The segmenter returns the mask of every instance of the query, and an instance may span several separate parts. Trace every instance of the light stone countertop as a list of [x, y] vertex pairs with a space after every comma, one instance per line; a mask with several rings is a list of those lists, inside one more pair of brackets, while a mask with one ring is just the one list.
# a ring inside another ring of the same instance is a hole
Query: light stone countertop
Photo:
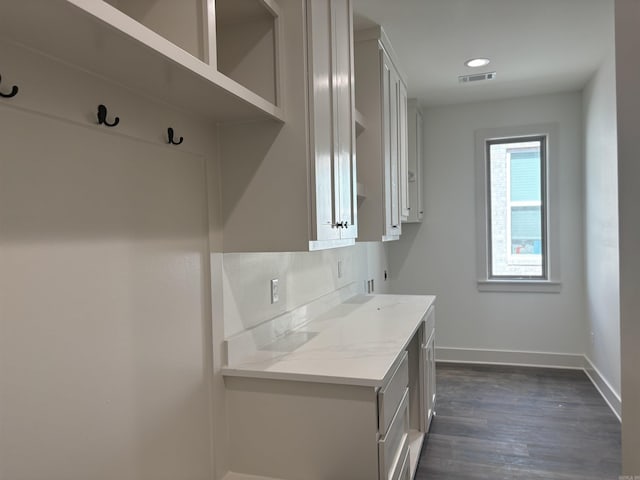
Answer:
[[420, 325], [429, 309], [435, 302], [435, 296], [419, 295], [356, 295], [319, 315], [309, 322], [274, 342], [256, 350], [236, 364], [222, 369], [223, 376], [232, 376], [378, 387], [383, 385], [385, 377]]

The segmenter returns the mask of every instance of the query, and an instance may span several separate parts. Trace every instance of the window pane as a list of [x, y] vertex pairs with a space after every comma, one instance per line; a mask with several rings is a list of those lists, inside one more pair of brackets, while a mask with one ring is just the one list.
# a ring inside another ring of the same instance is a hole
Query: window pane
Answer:
[[490, 247], [490, 277], [519, 278], [544, 278], [544, 259], [545, 249], [543, 221], [544, 221], [543, 188], [542, 184], [544, 159], [543, 140], [540, 136], [529, 139], [505, 140], [488, 141], [489, 180]]
[[542, 235], [541, 226], [542, 216], [541, 207], [511, 207], [511, 253], [519, 255], [526, 254], [541, 254]]
[[510, 153], [510, 170], [511, 192], [511, 201], [541, 201], [540, 180], [540, 153], [539, 148], [534, 151], [514, 151]]

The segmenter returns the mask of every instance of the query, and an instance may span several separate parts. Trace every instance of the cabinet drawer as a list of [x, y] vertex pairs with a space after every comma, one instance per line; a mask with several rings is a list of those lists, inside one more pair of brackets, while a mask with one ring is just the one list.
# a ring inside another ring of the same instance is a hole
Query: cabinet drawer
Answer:
[[382, 439], [378, 441], [379, 455], [379, 480], [393, 480], [397, 479], [400, 472], [404, 454], [408, 446], [409, 419], [408, 404], [408, 388], [405, 387], [405, 391], [401, 401], [386, 434]]
[[378, 393], [378, 428], [380, 435], [384, 435], [387, 431], [398, 406], [402, 399], [408, 384], [408, 361], [407, 352], [404, 351], [396, 369], [387, 383], [382, 387]]
[[407, 444], [406, 450], [401, 457], [402, 461], [398, 463], [396, 473], [394, 473], [393, 480], [411, 480], [410, 463], [409, 457], [410, 453], [409, 448]]

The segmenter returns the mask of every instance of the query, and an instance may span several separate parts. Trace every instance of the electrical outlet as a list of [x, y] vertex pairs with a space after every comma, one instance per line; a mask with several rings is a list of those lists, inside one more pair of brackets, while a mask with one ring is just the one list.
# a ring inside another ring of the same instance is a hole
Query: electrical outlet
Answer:
[[277, 278], [273, 278], [275, 279], [271, 279], [271, 303], [274, 304], [278, 302], [279, 298], [279, 282]]
[[337, 267], [337, 274], [338, 278], [342, 278], [343, 274], [343, 265], [342, 260], [338, 260]]
[[374, 280], [372, 279], [368, 279], [370, 280], [366, 280], [365, 285], [365, 289], [367, 294], [370, 294], [374, 292]]

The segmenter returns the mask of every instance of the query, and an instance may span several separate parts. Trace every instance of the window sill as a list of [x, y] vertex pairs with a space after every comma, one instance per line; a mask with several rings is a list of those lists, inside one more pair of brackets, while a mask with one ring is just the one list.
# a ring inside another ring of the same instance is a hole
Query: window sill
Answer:
[[559, 293], [561, 290], [561, 283], [557, 281], [550, 281], [542, 280], [538, 281], [534, 280], [478, 280], [477, 285], [478, 291], [485, 292], [510, 292], [533, 293]]

